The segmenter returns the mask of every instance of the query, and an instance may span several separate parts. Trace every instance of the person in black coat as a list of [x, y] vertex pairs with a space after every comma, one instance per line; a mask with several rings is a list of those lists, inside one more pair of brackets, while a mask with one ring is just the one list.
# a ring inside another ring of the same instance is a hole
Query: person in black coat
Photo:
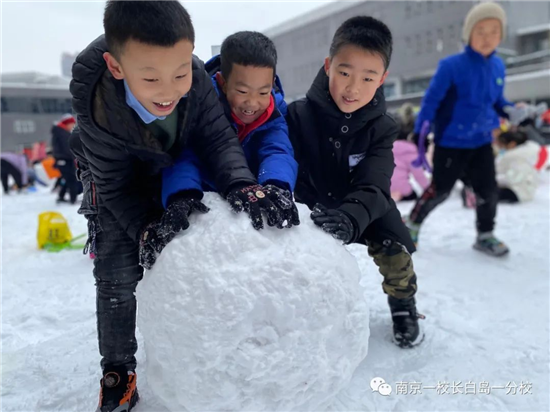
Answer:
[[295, 195], [296, 201], [307, 204], [313, 211], [311, 217], [322, 229], [345, 243], [364, 243], [384, 277], [383, 290], [387, 293], [392, 315], [395, 342], [403, 347], [411, 347], [421, 342], [423, 335], [420, 330], [414, 297], [417, 287], [411, 255], [416, 249], [390, 194], [390, 184], [394, 166], [392, 146], [399, 130], [395, 120], [387, 114], [385, 100], [381, 86], [386, 78], [392, 50], [392, 36], [385, 24], [371, 17], [358, 16], [345, 21], [336, 32], [325, 65], [321, 68], [305, 98], [291, 103], [288, 108], [289, 134], [299, 166]]
[[65, 195], [68, 190], [71, 204], [75, 204], [77, 199], [78, 194], [82, 192], [82, 185], [78, 181], [76, 175], [76, 171], [74, 162], [75, 158], [74, 154], [70, 151], [69, 139], [72, 131], [75, 125], [75, 120], [73, 116], [69, 114], [62, 117], [52, 128], [52, 154], [56, 161], [55, 166], [61, 173], [64, 183], [59, 192], [57, 202], [64, 202]]
[[227, 199], [234, 211], [246, 210], [257, 227], [263, 211], [267, 212], [269, 225], [282, 226], [283, 221], [280, 207], [271, 201], [273, 194], [259, 185], [248, 167], [241, 145], [227, 120], [202, 62], [192, 55], [194, 44], [194, 30], [188, 13], [178, 1], [148, 2], [129, 2], [107, 1], [104, 19], [105, 34], [91, 43], [75, 60], [70, 88], [77, 124], [69, 143], [77, 158], [78, 174], [83, 182], [85, 191], [80, 212], [87, 216], [89, 223], [89, 246], [95, 255], [94, 268], [97, 290], [98, 333], [103, 372], [98, 412], [131, 411], [138, 399], [135, 370], [137, 343], [135, 336], [136, 312], [135, 290], [145, 268], [151, 268], [157, 256], [177, 232], [189, 227], [188, 216], [191, 212], [208, 212], [207, 207], [201, 201], [202, 194], [193, 191], [183, 194], [164, 211], [162, 206], [160, 172], [177, 158], [184, 148], [192, 148], [213, 177], [217, 188]]

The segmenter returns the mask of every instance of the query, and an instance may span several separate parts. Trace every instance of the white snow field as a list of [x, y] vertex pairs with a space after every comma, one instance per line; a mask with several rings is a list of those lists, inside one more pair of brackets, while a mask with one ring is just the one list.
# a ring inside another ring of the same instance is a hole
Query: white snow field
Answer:
[[[362, 273], [360, 289], [370, 309], [368, 354], [356, 369], [352, 378], [323, 410], [334, 411], [544, 411], [550, 410], [549, 355], [550, 201], [548, 171], [544, 172], [535, 201], [525, 205], [499, 205], [497, 234], [510, 245], [511, 255], [498, 259], [483, 255], [471, 248], [474, 238], [474, 211], [462, 208], [457, 192], [428, 218], [421, 232], [419, 250], [414, 256], [419, 288], [417, 296], [419, 311], [427, 316], [421, 323], [427, 335], [421, 346], [413, 349], [399, 349], [390, 340], [391, 321], [385, 297], [380, 286], [381, 278], [363, 246], [353, 246], [348, 249], [356, 256]], [[68, 218], [74, 236], [85, 232], [87, 222], [76, 213], [77, 206], [55, 206], [54, 195], [44, 188], [33, 194], [2, 197], [2, 383], [2, 412], [49, 411], [94, 411], [97, 403], [100, 373], [95, 324], [95, 291], [91, 260], [77, 251], [66, 251], [55, 254], [36, 250], [37, 215], [43, 211], [58, 210]], [[145, 369], [146, 359], [142, 336], [138, 333], [140, 346], [138, 353], [138, 384], [142, 398], [135, 412], [168, 412], [151, 389], [154, 372], [148, 377]], [[377, 392], [370, 387], [372, 378], [383, 378], [387, 384]], [[290, 410], [298, 410], [302, 398], [284, 404]], [[172, 373], [179, 378], [187, 372], [178, 365]], [[231, 410], [233, 393], [228, 393], [227, 411]], [[411, 203], [399, 205], [402, 212], [408, 213]], [[274, 376], [274, 385], [290, 376]], [[245, 253], [242, 260], [255, 259]]]

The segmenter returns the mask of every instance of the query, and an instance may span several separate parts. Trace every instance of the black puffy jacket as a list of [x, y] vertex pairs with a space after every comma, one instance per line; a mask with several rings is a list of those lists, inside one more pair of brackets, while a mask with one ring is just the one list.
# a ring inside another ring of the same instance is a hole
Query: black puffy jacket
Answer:
[[305, 98], [291, 103], [288, 107], [287, 121], [289, 128], [289, 134], [299, 166], [298, 178], [295, 190], [296, 201], [307, 204], [311, 208], [318, 202], [330, 208], [339, 208], [354, 217], [359, 227], [360, 236], [370, 223], [386, 214], [392, 205], [390, 191], [390, 185], [394, 167], [392, 147], [398, 132], [398, 127], [394, 119], [386, 114], [386, 106], [382, 88], [378, 89], [372, 101], [367, 105], [351, 114], [342, 113], [329, 95], [328, 78], [325, 71], [321, 68]]
[[[203, 63], [193, 55], [192, 65], [192, 86], [186, 99], [181, 99], [176, 109], [179, 113], [178, 138], [168, 152], [163, 151], [161, 144], [144, 125], [135, 111], [126, 104], [123, 80], [115, 80], [107, 68], [102, 54], [108, 50], [103, 34], [78, 55], [72, 70], [73, 78], [70, 85], [73, 109], [77, 117], [78, 127], [73, 131], [70, 144], [80, 166], [92, 180], [99, 202], [112, 212], [128, 235], [137, 241], [142, 228], [162, 212], [160, 172], [163, 168], [169, 166], [185, 147], [191, 146], [210, 171], [220, 192], [226, 193], [233, 184], [256, 184], [256, 180], [249, 170], [242, 148], [235, 133], [230, 126], [224, 114]], [[89, 186], [88, 182], [84, 182], [85, 189]]]

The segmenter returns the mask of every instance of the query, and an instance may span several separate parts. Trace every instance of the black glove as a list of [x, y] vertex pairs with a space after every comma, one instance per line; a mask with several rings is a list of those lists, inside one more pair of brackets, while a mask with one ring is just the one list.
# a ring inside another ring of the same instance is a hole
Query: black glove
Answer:
[[[293, 200], [292, 194], [290, 190], [282, 188], [275, 184], [267, 184], [264, 188], [270, 200], [279, 207], [283, 218], [283, 221], [278, 228], [290, 228], [293, 226], [298, 226], [300, 223], [298, 210]], [[281, 226], [286, 222], [286, 226]]]
[[311, 214], [311, 218], [317, 226], [319, 226], [326, 232], [330, 234], [335, 238], [341, 240], [344, 244], [348, 244], [355, 240], [357, 229], [349, 215], [346, 213], [337, 209], [328, 209], [324, 206], [320, 204], [316, 204]]
[[203, 213], [207, 213], [210, 209], [201, 202], [202, 196], [202, 192], [195, 190], [190, 190], [186, 191], [183, 191], [171, 196], [168, 201], [168, 205], [164, 213], [160, 222], [160, 232], [166, 244], [170, 242], [180, 231], [185, 230], [189, 227], [189, 222], [188, 217], [192, 212], [197, 211]]
[[262, 215], [262, 211], [266, 212], [267, 216], [267, 222], [269, 226], [273, 226], [282, 227], [283, 221], [282, 209], [271, 200], [275, 196], [260, 185], [257, 184], [230, 190], [227, 199], [233, 211], [237, 213], [244, 211], [248, 213], [254, 228], [258, 230], [264, 227]]
[[159, 222], [153, 222], [146, 226], [145, 228], [141, 233], [139, 243], [139, 264], [146, 269], [151, 269], [156, 261], [158, 256], [167, 244], [160, 232], [161, 227]]

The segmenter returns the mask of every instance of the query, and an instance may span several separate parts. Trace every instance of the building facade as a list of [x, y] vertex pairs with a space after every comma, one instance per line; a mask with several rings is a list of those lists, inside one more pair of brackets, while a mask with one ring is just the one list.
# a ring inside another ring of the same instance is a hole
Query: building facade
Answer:
[[[463, 50], [462, 25], [467, 12], [478, 1], [375, 1], [353, 2], [337, 1], [326, 5], [313, 12], [264, 31], [276, 44], [279, 58], [277, 71], [283, 82], [288, 102], [304, 96], [327, 55], [332, 37], [338, 26], [348, 18], [358, 15], [369, 15], [384, 21], [393, 32], [394, 46], [388, 77], [384, 88], [390, 109], [394, 109], [406, 101], [420, 102], [440, 59]], [[550, 101], [550, 2], [526, 1], [499, 2], [506, 11], [508, 18], [506, 39], [497, 50], [507, 65], [506, 95], [511, 101], [526, 100], [531, 102]]]

